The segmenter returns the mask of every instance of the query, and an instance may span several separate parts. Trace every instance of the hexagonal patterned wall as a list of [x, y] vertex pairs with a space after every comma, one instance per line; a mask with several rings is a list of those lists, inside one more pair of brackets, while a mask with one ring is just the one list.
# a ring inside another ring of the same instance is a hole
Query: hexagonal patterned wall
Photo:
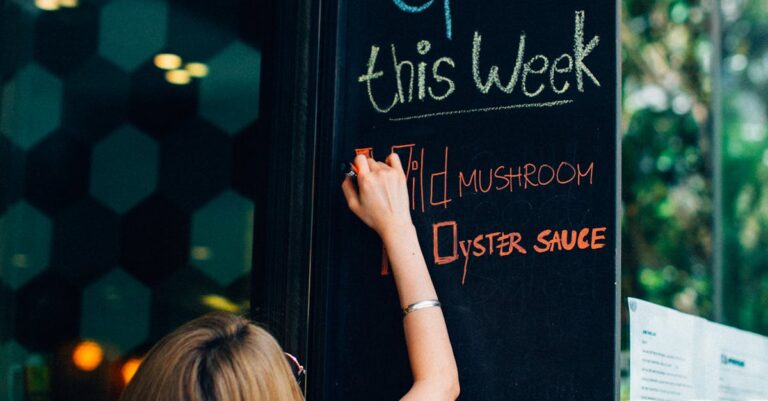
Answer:
[[[121, 269], [116, 268], [84, 289], [82, 300], [82, 312], [80, 332], [83, 337], [97, 341], [109, 350], [108, 354], [113, 357], [130, 350], [147, 339], [149, 333], [150, 301], [151, 294], [150, 289]], [[132, 325], [123, 325], [124, 321], [132, 322]]]
[[257, 151], [266, 125], [260, 119], [261, 43], [265, 27], [256, 25], [259, 0], [13, 0], [2, 3], [0, 82], [0, 398], [60, 401], [85, 400], [116, 400], [125, 384], [121, 370], [127, 359], [140, 357], [161, 337], [185, 321], [214, 309], [248, 312], [255, 202], [260, 195]]
[[20, 201], [13, 206], [4, 214], [0, 218], [0, 240], [4, 244], [0, 249], [0, 279], [12, 288], [17, 289], [36, 276], [48, 267], [50, 254], [52, 223], [48, 217], [24, 201]]
[[19, 146], [25, 149], [29, 149], [59, 126], [61, 117], [62, 85], [61, 80], [36, 63], [31, 63], [16, 72], [16, 76], [10, 81], [3, 85], [2, 98], [2, 110], [0, 116], [0, 130]]
[[251, 67], [261, 65], [261, 55], [259, 51], [239, 41], [235, 41], [210, 60], [210, 67], [212, 71], [221, 71], [226, 73], [214, 75], [201, 82], [201, 94], [202, 116], [209, 121], [232, 136], [258, 118], [259, 104], [260, 69]]
[[156, 141], [129, 125], [124, 125], [94, 146], [94, 151], [91, 167], [91, 194], [117, 213], [124, 213], [137, 204], [156, 189], [158, 170], [159, 147]]
[[194, 213], [192, 225], [191, 263], [220, 285], [228, 285], [250, 271], [252, 253], [249, 244], [253, 243], [253, 233], [254, 207], [252, 202], [232, 191], [227, 191], [210, 202]]
[[165, 44], [167, 17], [168, 19], [168, 6], [165, 1], [147, 0], [143, 1], [129, 0], [115, 0], [102, 7], [100, 15], [102, 25], [110, 27], [99, 31], [99, 53], [105, 58], [111, 61], [128, 72], [132, 72], [138, 66], [159, 52]]

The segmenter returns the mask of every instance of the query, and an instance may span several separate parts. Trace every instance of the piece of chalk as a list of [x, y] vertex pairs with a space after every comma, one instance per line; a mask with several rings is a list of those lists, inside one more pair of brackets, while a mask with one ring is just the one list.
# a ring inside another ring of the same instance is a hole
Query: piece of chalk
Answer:
[[359, 170], [353, 163], [350, 163], [350, 169], [349, 171], [344, 173], [344, 176], [347, 177], [355, 178], [358, 176]]

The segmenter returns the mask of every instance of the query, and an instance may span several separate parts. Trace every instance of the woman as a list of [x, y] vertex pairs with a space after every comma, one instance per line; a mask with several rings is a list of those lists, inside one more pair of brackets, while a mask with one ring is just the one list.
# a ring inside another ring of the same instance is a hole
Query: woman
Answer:
[[212, 313], [187, 323], [164, 338], [150, 350], [140, 368], [123, 393], [121, 401], [303, 401], [301, 391], [282, 350], [272, 336], [246, 319], [227, 313]]
[[[291, 364], [303, 371], [294, 358], [285, 355], [272, 336], [246, 319], [223, 313], [207, 315], [186, 324], [160, 341], [149, 353], [123, 395], [122, 401], [303, 401]], [[416, 232], [411, 220], [405, 177], [398, 155], [392, 153], [383, 164], [361, 155], [354, 159], [358, 185], [348, 176], [342, 186], [349, 208], [381, 237], [387, 250], [404, 314], [404, 330], [414, 382], [410, 390], [402, 399], [408, 401], [432, 401], [455, 400], [459, 393], [458, 373], [442, 312], [417, 239]]]

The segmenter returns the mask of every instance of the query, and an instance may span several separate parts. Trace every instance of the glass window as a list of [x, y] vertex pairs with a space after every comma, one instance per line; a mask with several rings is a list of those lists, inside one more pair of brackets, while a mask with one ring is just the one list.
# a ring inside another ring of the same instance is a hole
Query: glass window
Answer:
[[233, 0], [14, 0], [2, 3], [0, 123], [0, 396], [7, 400], [115, 400], [153, 343], [181, 323], [213, 309], [248, 313], [255, 211], [259, 205], [259, 142], [266, 131], [259, 113], [262, 57], [262, 27], [256, 23], [257, 2]]
[[[634, 296], [761, 334], [768, 335], [768, 255], [765, 251], [768, 238], [768, 199], [765, 192], [768, 175], [768, 3], [764, 0], [664, 0], [660, 1], [624, 0], [622, 22], [623, 80], [623, 214], [622, 287], [624, 296]], [[623, 349], [627, 347], [625, 306]], [[627, 356], [622, 358], [625, 380]], [[627, 397], [626, 381], [621, 397]]]

